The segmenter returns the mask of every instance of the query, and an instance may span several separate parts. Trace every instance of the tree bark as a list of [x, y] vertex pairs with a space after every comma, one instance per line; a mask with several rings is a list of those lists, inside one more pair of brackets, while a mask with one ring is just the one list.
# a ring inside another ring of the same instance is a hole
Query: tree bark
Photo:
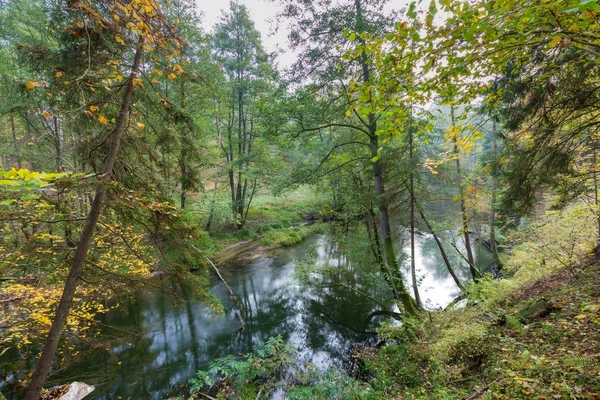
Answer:
[[68, 316], [79, 281], [83, 271], [84, 264], [92, 239], [94, 231], [101, 213], [108, 189], [108, 181], [112, 179], [112, 175], [117, 156], [120, 141], [130, 109], [132, 95], [134, 88], [133, 81], [139, 70], [143, 48], [143, 40], [140, 36], [136, 50], [132, 67], [124, 94], [119, 114], [114, 128], [110, 134], [111, 138], [109, 150], [102, 171], [102, 177], [97, 186], [94, 199], [72, 261], [61, 298], [51, 327], [25, 396], [25, 400], [37, 400], [39, 397], [49, 371], [66, 321]]
[[[215, 209], [218, 190], [219, 176], [221, 167], [219, 163], [216, 169], [215, 176], [215, 180], [213, 194], [209, 215], [205, 229], [207, 232], [211, 230], [210, 229]], [[220, 149], [222, 146], [222, 142], [220, 120], [218, 116], [217, 116], [215, 121], [217, 130], [218, 140], [218, 145]]]
[[435, 232], [433, 228], [429, 222], [426, 218], [424, 213], [419, 206], [419, 212], [422, 219], [433, 236], [439, 249], [448, 271], [452, 277], [458, 287], [463, 291], [464, 287], [458, 278], [450, 262], [446, 252], [440, 239]]
[[12, 112], [9, 114], [10, 116], [11, 132], [12, 132], [14, 147], [15, 145], [15, 152], [17, 163], [18, 170], [22, 168], [22, 162], [20, 152], [20, 146], [17, 137], [14, 119], [13, 113]]
[[413, 133], [412, 120], [409, 120], [410, 126], [408, 130], [409, 140], [409, 174], [410, 210], [410, 236], [411, 258], [411, 272], [413, 289], [416, 303], [419, 308], [423, 307], [418, 288], [418, 282], [416, 272], [415, 243], [415, 205], [414, 182], [413, 146]]
[[493, 120], [492, 131], [492, 141], [494, 161], [492, 175], [491, 199], [490, 214], [490, 246], [496, 265], [497, 269], [502, 269], [502, 263], [498, 251], [496, 239], [495, 226], [496, 222], [495, 213], [495, 209], [497, 185], [495, 173], [496, 169], [495, 165], [498, 161], [497, 160], [497, 142], [496, 121], [494, 116]]
[[[461, 213], [463, 229], [463, 237], [467, 254], [467, 259], [472, 277], [475, 282], [480, 276], [480, 272], [476, 269], [473, 255], [469, 233], [469, 220], [466, 206], [464, 190], [462, 179], [462, 176], [460, 160], [460, 155], [457, 144], [456, 135], [453, 135], [453, 150], [456, 161], [456, 170], [460, 201]], [[451, 115], [452, 129], [456, 129], [455, 122], [454, 106], [452, 104], [451, 109]]]
[[[187, 166], [186, 162], [187, 156], [187, 147], [188, 143], [187, 132], [187, 126], [182, 127], [181, 140], [180, 161], [179, 159], [181, 177], [180, 178], [181, 191], [180, 194], [180, 208], [184, 210], [186, 206], [187, 192], [188, 187], [187, 170]], [[185, 83], [182, 78], [180, 86], [180, 106], [183, 111], [185, 107]]]
[[[373, 163], [373, 173], [375, 190], [379, 211], [379, 228], [383, 245], [383, 251], [385, 263], [385, 269], [389, 277], [389, 282], [396, 300], [401, 302], [406, 312], [410, 315], [418, 316], [418, 307], [413, 299], [407, 291], [404, 284], [399, 266], [397, 261], [393, 241], [391, 235], [390, 221], [383, 176], [383, 170], [381, 162], [377, 156], [379, 148], [377, 132], [377, 122], [373, 111], [368, 116], [368, 129], [370, 140], [371, 155], [375, 160]], [[366, 54], [362, 52], [359, 59], [362, 70], [362, 79], [364, 84], [370, 84], [370, 72]], [[355, 4], [357, 13], [357, 31], [361, 31], [364, 23], [363, 19], [361, 1], [355, 0]], [[371, 99], [366, 102], [371, 103]], [[363, 40], [359, 38], [363, 44]]]

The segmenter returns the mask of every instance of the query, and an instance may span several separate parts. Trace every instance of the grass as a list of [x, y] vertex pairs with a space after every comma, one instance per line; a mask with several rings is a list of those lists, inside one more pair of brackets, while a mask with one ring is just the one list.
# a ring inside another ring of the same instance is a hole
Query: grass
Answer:
[[[259, 193], [254, 199], [248, 213], [246, 222], [243, 228], [237, 229], [231, 215], [228, 193], [222, 192], [217, 198], [210, 234], [216, 252], [237, 242], [261, 238], [264, 245], [277, 247], [295, 244], [300, 242], [313, 230], [299, 226], [305, 222], [308, 213], [319, 208], [313, 192], [307, 187], [300, 187], [298, 190], [277, 197], [267, 193]], [[195, 203], [190, 208], [197, 224], [205, 225], [208, 218], [208, 211], [212, 203], [212, 193], [201, 198]]]
[[596, 237], [591, 213], [579, 206], [560, 213], [547, 213], [531, 223], [513, 238], [513, 248], [506, 260], [506, 279], [488, 279], [468, 289], [470, 299], [475, 305], [461, 309], [433, 313], [421, 323], [413, 324], [410, 334], [403, 328], [384, 326], [380, 328], [381, 336], [399, 339], [403, 344], [387, 346], [365, 357], [365, 375], [373, 378], [368, 382], [381, 398], [402, 399], [598, 399], [600, 391], [600, 285], [597, 278], [600, 273], [600, 263], [591, 255]]

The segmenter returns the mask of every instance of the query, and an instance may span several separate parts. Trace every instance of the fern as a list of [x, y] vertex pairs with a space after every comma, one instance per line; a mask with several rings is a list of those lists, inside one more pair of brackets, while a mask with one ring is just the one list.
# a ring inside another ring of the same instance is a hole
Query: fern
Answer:
[[520, 333], [523, 333], [523, 326], [519, 319], [512, 315], [505, 315], [505, 320], [508, 326], [509, 326], [516, 331]]
[[590, 368], [597, 366], [597, 362], [595, 358], [587, 355], [572, 355], [566, 357], [564, 361], [564, 365], [569, 368], [581, 369], [585, 369]]

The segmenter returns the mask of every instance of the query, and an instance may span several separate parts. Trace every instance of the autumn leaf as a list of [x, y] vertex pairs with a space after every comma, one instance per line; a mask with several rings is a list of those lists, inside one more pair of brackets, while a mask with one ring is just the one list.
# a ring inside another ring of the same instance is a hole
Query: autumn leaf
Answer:
[[134, 86], [138, 86], [139, 85], [143, 87], [142, 79], [138, 77], [137, 77], [133, 79], [133, 84]]
[[119, 34], [116, 34], [115, 36], [115, 40], [122, 45], [125, 45], [125, 42]]
[[26, 86], [28, 90], [32, 90], [36, 88], [41, 86], [39, 82], [35, 81], [28, 81], [26, 84]]
[[176, 75], [172, 73], [168, 75], [168, 79], [176, 79]]
[[145, 128], [145, 124], [140, 122], [137, 122], [137, 127], [141, 130], [143, 130]]
[[47, 111], [45, 110], [42, 112], [42, 116], [47, 119], [51, 118], [51, 114]]
[[90, 111], [93, 112], [97, 111], [100, 109], [97, 106], [93, 105], [92, 104], [89, 108]]
[[108, 123], [107, 119], [103, 116], [101, 114], [98, 118], [99, 122], [105, 125], [109, 124]]
[[63, 73], [59, 71], [57, 73], [56, 71], [55, 77], [57, 78], [61, 78], [63, 75]]

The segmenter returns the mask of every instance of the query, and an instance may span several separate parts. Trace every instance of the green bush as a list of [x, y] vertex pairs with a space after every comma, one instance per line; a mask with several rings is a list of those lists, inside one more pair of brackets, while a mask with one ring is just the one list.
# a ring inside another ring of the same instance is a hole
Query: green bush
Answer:
[[[240, 359], [230, 356], [217, 359], [210, 363], [208, 370], [197, 372], [196, 377], [190, 380], [192, 393], [197, 393], [206, 390], [216, 390], [224, 394], [244, 399], [249, 397], [256, 397], [256, 386], [260, 386], [263, 394], [267, 396], [275, 390], [282, 379], [281, 378], [294, 359], [294, 347], [285, 343], [280, 335], [268, 339], [264, 346]], [[219, 386], [219, 382], [227, 382], [228, 384]]]

